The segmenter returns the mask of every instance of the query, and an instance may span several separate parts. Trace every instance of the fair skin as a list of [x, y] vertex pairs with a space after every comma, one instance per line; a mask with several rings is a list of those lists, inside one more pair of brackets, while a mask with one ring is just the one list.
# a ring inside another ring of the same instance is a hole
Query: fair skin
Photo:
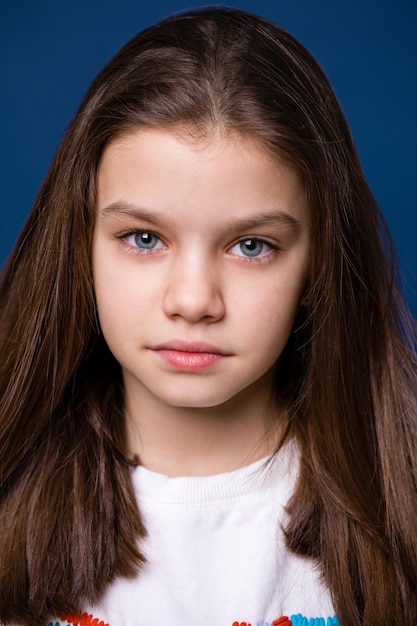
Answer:
[[93, 245], [93, 273], [98, 312], [103, 335], [122, 369], [126, 401], [126, 436], [129, 453], [138, 455], [143, 466], [168, 475], [206, 475], [228, 471], [272, 452], [280, 433], [266, 438], [267, 423], [280, 420], [269, 397], [276, 363], [288, 339], [305, 286], [309, 255], [309, 219], [303, 190], [295, 173], [286, 165], [270, 157], [254, 139], [217, 132], [199, 140], [163, 129], [140, 129], [115, 139], [106, 147], [99, 167], [97, 216]]

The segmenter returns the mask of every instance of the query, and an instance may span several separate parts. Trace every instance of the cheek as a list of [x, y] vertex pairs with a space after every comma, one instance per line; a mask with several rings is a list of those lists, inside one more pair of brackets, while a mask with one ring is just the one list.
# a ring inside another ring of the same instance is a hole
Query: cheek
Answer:
[[128, 322], [129, 313], [132, 309], [132, 294], [131, 287], [126, 279], [125, 274], [115, 271], [111, 264], [101, 260], [97, 254], [93, 264], [93, 269], [94, 289], [98, 315], [102, 332], [107, 342], [110, 344], [115, 336], [119, 335], [123, 328]]
[[103, 315], [112, 311], [126, 317], [142, 306], [149, 306], [150, 300], [154, 298], [158, 281], [146, 279], [146, 272], [140, 272], [130, 263], [113, 262], [111, 257], [104, 260], [97, 254], [93, 268], [94, 288], [98, 307]]
[[289, 281], [273, 282], [271, 281], [266, 284], [258, 283], [252, 291], [247, 291], [242, 298], [242, 293], [235, 295], [235, 302], [240, 302], [238, 307], [241, 317], [245, 320], [248, 325], [258, 326], [263, 332], [267, 332], [273, 335], [280, 332], [281, 327], [291, 327], [297, 312], [302, 296], [304, 284], [304, 277], [293, 282]]
[[278, 359], [287, 342], [295, 321], [303, 291], [304, 281], [300, 279], [293, 284], [286, 283], [273, 287], [269, 285], [261, 290], [261, 285], [249, 296], [244, 299], [240, 307], [240, 314], [237, 322], [246, 341], [248, 351], [257, 351], [261, 358], [273, 363]]

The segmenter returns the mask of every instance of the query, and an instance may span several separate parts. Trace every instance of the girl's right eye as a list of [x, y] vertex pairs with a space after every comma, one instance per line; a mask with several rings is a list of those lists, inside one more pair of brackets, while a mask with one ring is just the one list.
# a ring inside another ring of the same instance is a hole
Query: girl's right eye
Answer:
[[142, 230], [138, 230], [133, 232], [124, 234], [121, 238], [123, 239], [130, 248], [138, 252], [141, 251], [151, 251], [164, 248], [165, 246], [158, 235], [151, 231]]

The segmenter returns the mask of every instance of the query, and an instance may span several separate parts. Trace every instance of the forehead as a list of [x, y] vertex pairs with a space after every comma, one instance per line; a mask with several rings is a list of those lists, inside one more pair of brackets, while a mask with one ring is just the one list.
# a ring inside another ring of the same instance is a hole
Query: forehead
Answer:
[[234, 134], [216, 133], [199, 137], [164, 129], [147, 129], [133, 131], [116, 138], [107, 145], [103, 153], [98, 172], [98, 208], [111, 204], [126, 202], [163, 211], [176, 212], [179, 218], [183, 210], [190, 209], [201, 216], [208, 210], [216, 209], [230, 217], [253, 211], [278, 210], [290, 212], [296, 219], [306, 219], [306, 207], [304, 190], [295, 171], [281, 160], [272, 157], [255, 138]]
[[[148, 158], [157, 153], [160, 149], [172, 157], [179, 155], [184, 156], [187, 152], [193, 161], [201, 161], [205, 159], [207, 164], [211, 161], [223, 159], [223, 168], [230, 154], [241, 155], [240, 167], [245, 159], [248, 165], [250, 160], [259, 166], [263, 163], [265, 167], [276, 168], [292, 177], [298, 177], [296, 168], [281, 155], [273, 153], [269, 145], [264, 145], [262, 141], [254, 135], [216, 127], [202, 131], [189, 125], [177, 126], [163, 127], [139, 127], [120, 134], [113, 138], [105, 145], [99, 165], [99, 173], [108, 166], [110, 160], [114, 163], [117, 159], [125, 159], [131, 156], [138, 157], [138, 149], [144, 154], [144, 158]], [[249, 154], [253, 159], [248, 159]]]

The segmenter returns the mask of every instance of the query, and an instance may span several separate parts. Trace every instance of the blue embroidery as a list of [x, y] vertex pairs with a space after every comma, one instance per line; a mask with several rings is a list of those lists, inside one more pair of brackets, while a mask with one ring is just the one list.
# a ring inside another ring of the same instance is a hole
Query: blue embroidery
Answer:
[[[336, 616], [324, 618], [323, 617], [309, 618], [300, 614], [295, 614], [290, 617], [288, 622], [288, 617], [283, 623], [289, 623], [293, 626], [339, 626], [338, 620]], [[283, 617], [273, 622], [266, 622], [268, 621], [257, 622], [255, 626], [273, 626], [285, 618]], [[244, 625], [246, 626], [246, 622], [241, 622], [240, 626]], [[239, 621], [234, 623], [239, 624]]]
[[328, 617], [326, 621], [323, 617], [312, 618], [308, 618], [300, 614], [295, 615], [291, 615], [290, 619], [292, 626], [339, 626], [338, 620], [336, 616], [332, 617]]

